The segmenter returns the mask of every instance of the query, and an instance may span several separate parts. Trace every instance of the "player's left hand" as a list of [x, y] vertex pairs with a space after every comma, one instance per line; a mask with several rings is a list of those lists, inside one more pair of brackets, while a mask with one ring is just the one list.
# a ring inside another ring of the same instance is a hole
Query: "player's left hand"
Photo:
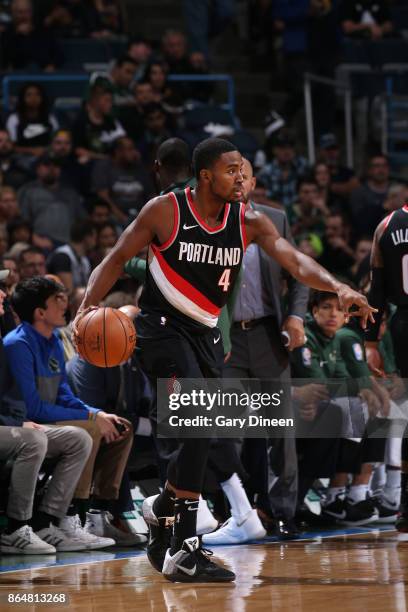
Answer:
[[286, 348], [290, 351], [294, 350], [294, 349], [304, 345], [306, 341], [304, 326], [303, 322], [300, 318], [292, 316], [288, 316], [285, 320], [282, 326], [282, 331], [286, 331], [289, 336], [289, 344]]
[[[342, 283], [337, 291], [338, 298], [340, 303], [340, 306], [344, 312], [346, 317], [346, 323], [351, 316], [356, 316], [361, 317], [361, 326], [365, 329], [368, 321], [374, 322], [374, 314], [377, 310], [369, 305], [366, 297], [353, 289], [347, 285]], [[351, 306], [357, 306], [357, 310], [350, 311]]]

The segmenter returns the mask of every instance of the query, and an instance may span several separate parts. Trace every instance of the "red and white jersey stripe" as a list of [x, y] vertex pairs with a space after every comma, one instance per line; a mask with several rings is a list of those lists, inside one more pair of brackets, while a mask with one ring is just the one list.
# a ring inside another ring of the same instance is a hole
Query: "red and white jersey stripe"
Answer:
[[220, 216], [220, 223], [214, 227], [209, 226], [197, 211], [191, 191], [188, 187], [185, 191], [172, 193], [174, 208], [174, 226], [170, 237], [165, 244], [151, 243], [149, 250], [147, 276], [145, 288], [141, 300], [141, 306], [144, 311], [152, 310], [178, 318], [181, 322], [187, 325], [215, 327], [221, 310], [225, 304], [239, 272], [246, 244], [246, 238], [244, 221], [245, 203], [225, 203]]

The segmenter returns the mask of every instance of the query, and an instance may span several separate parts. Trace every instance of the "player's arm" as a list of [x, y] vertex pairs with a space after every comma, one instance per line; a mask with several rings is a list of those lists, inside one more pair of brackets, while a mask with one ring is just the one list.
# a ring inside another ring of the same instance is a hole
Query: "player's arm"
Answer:
[[[367, 319], [372, 319], [374, 309], [369, 305], [365, 296], [353, 290], [347, 285], [336, 280], [329, 272], [310, 257], [300, 252], [281, 236], [272, 222], [264, 215], [255, 211], [247, 210], [245, 216], [245, 224], [248, 242], [256, 242], [266, 253], [272, 257], [285, 269], [299, 281], [315, 289], [332, 292], [337, 294], [342, 308], [347, 315], [353, 314], [361, 317], [363, 326], [367, 325]], [[353, 305], [357, 306], [357, 310], [350, 313], [349, 310]]]
[[[151, 243], [156, 234], [163, 243], [169, 237], [173, 224], [173, 204], [168, 196], [161, 196], [149, 201], [142, 209], [138, 216], [123, 233], [114, 247], [92, 273], [89, 280], [84, 298], [79, 310], [80, 313], [91, 306], [97, 306], [122, 274], [125, 263]], [[164, 228], [169, 227], [168, 236]]]
[[385, 271], [383, 258], [380, 246], [380, 240], [385, 230], [387, 223], [387, 217], [377, 227], [375, 232], [371, 251], [370, 264], [370, 278], [371, 282], [368, 297], [371, 303], [377, 308], [377, 312], [374, 316], [374, 321], [370, 322], [367, 328], [365, 342], [368, 363], [372, 368], [377, 356], [379, 330], [386, 304]]

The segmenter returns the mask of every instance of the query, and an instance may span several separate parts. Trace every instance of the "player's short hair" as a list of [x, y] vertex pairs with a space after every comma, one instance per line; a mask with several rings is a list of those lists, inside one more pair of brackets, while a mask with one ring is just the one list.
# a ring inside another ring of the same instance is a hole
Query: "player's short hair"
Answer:
[[188, 144], [180, 138], [170, 138], [163, 142], [158, 148], [156, 156], [158, 162], [164, 167], [173, 170], [181, 170], [190, 168], [191, 162], [191, 153]]
[[238, 151], [237, 147], [229, 141], [219, 138], [208, 138], [199, 143], [195, 148], [193, 152], [193, 157], [192, 161], [194, 174], [197, 180], [199, 179], [201, 170], [204, 169], [210, 169], [216, 161], [220, 158], [222, 154], [232, 152]]
[[11, 297], [11, 304], [14, 310], [17, 314], [21, 321], [25, 321], [31, 324], [34, 322], [34, 311], [38, 308], [46, 308], [46, 302], [49, 297], [61, 293], [62, 289], [61, 285], [50, 279], [43, 276], [37, 276], [18, 283]]

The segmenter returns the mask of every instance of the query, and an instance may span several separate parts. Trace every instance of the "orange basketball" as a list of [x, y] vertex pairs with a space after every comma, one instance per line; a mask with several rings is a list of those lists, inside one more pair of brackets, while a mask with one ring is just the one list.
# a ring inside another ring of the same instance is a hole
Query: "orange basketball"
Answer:
[[136, 331], [132, 321], [126, 314], [114, 308], [108, 307], [101, 307], [97, 309], [92, 310], [81, 318], [77, 327], [77, 349], [80, 355], [88, 362], [99, 367], [114, 367], [126, 362], [133, 353], [136, 342]]

